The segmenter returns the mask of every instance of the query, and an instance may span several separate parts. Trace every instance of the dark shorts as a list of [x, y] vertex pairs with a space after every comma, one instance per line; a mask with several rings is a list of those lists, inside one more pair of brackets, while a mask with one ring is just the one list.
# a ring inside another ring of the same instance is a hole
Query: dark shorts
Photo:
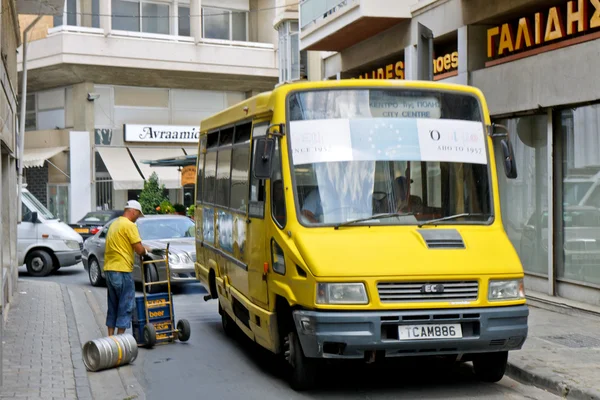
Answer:
[[118, 272], [114, 271], [105, 271], [105, 275], [108, 291], [108, 305], [106, 323], [107, 327], [126, 329], [130, 327], [135, 295], [135, 284], [131, 273]]

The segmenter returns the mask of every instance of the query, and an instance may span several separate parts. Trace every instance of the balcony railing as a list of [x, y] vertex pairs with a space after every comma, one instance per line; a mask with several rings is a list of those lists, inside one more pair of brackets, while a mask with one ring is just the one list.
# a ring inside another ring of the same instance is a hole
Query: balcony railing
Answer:
[[[194, 38], [187, 36], [182, 36], [159, 34], [131, 31], [111, 30], [109, 36], [114, 37], [139, 38], [142, 39], [163, 41], [194, 44]], [[252, 48], [274, 50], [274, 45], [270, 43], [264, 43], [241, 41], [235, 41], [203, 38], [197, 44], [217, 45], [222, 46]], [[87, 35], [95, 35], [104, 36], [104, 30], [100, 28], [94, 28], [66, 25], [48, 28], [48, 38], [65, 32]]]
[[302, 30], [311, 24], [326, 18], [334, 13], [339, 11], [361, 1], [359, 0], [304, 0], [300, 5], [300, 26]]

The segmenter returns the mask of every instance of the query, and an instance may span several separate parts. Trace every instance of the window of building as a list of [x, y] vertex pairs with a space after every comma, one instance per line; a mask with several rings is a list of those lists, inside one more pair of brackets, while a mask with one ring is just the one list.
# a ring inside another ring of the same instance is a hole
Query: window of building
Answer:
[[96, 28], [100, 28], [100, 0], [92, 0], [92, 17], [91, 15], [92, 23], [92, 27]]
[[[66, 104], [66, 99], [65, 88], [51, 90], [28, 94], [26, 103], [25, 128], [26, 131], [62, 129], [66, 128], [66, 116], [65, 112]], [[20, 114], [20, 105], [18, 109]]]
[[77, 26], [78, 24], [78, 13], [77, 0], [65, 0], [64, 7], [64, 11], [62, 15], [56, 16], [53, 17], [53, 26], [60, 26], [64, 25]]
[[143, 1], [143, 2], [124, 0], [112, 0], [112, 28], [116, 30], [130, 31], [161, 34], [170, 34], [170, 26], [169, 22], [170, 12], [170, 6], [167, 4], [156, 3]]
[[[530, 116], [501, 120], [497, 122], [508, 127], [518, 169], [518, 177], [514, 179], [507, 179], [504, 173], [498, 173], [499, 191], [503, 223], [508, 236], [519, 255], [524, 268], [529, 273], [546, 276], [548, 271], [548, 219], [543, 217], [548, 209], [548, 182], [547, 115]], [[495, 141], [496, 162], [498, 171], [503, 171], [503, 159], [499, 141]]]
[[186, 6], [178, 6], [178, 36], [191, 36], [190, 19], [190, 7]]
[[202, 21], [203, 37], [211, 39], [231, 40], [240, 41], [247, 41], [248, 11], [243, 11], [231, 10], [216, 8], [202, 7]]
[[[562, 180], [562, 187], [556, 191], [562, 192], [562, 218], [557, 222], [556, 227], [559, 233], [559, 241], [563, 243], [562, 260], [557, 260], [556, 274], [558, 279], [600, 285], [600, 241], [596, 234], [600, 228], [600, 141], [597, 136], [600, 126], [600, 104], [581, 107], [564, 109], [555, 113], [553, 125], [558, 159], [562, 159], [556, 178]], [[561, 207], [560, 203], [556, 200], [555, 207]]]
[[[25, 127], [25, 131], [32, 131], [37, 130], [36, 102], [36, 98], [35, 94], [28, 94], [26, 104]], [[19, 95], [18, 112], [18, 118], [20, 118], [20, 110], [21, 98]]]
[[298, 22], [294, 20], [286, 20], [278, 27], [279, 41], [279, 49], [278, 53], [279, 59], [279, 76], [280, 82], [293, 81], [306, 78], [307, 74], [306, 69], [306, 64], [307, 52], [299, 50], [299, 37]]

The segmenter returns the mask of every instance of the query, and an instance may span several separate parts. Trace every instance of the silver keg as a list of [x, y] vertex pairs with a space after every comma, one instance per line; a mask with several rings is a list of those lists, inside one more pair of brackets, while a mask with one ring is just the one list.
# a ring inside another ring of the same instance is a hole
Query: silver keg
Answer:
[[125, 334], [110, 336], [89, 341], [83, 346], [82, 352], [84, 364], [89, 371], [98, 371], [124, 365], [132, 362], [137, 358], [138, 352], [138, 347], [135, 338], [130, 334]]

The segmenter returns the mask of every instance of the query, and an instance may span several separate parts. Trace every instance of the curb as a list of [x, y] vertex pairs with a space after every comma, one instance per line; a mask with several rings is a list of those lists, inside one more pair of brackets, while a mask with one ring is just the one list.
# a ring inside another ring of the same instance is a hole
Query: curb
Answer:
[[87, 370], [84, 365], [82, 360], [81, 345], [78, 331], [76, 325], [75, 315], [68, 290], [65, 284], [60, 284], [61, 293], [62, 293], [68, 328], [69, 343], [71, 348], [71, 356], [74, 370], [75, 386], [78, 400], [92, 400], [93, 398], [91, 393], [90, 384], [87, 374]]
[[577, 400], [600, 400], [600, 394], [596, 394], [589, 391], [583, 390], [576, 387], [572, 387], [568, 384], [546, 376], [536, 374], [524, 369], [509, 361], [507, 367], [506, 374], [513, 379], [525, 384], [530, 384], [562, 397], [565, 398]]

